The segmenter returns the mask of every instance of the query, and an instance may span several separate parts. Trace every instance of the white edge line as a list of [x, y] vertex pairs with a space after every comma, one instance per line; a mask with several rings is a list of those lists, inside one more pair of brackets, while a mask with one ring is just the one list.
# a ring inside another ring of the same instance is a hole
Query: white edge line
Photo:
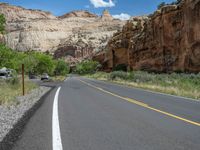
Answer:
[[54, 99], [53, 106], [52, 122], [52, 142], [53, 150], [63, 150], [61, 137], [60, 130], [59, 120], [58, 111], [58, 98], [61, 87], [59, 87], [56, 92]]
[[[129, 85], [123, 85], [115, 82], [111, 82], [109, 81], [107, 82], [121, 87], [125, 87], [131, 89], [143, 90], [142, 91], [153, 93], [156, 94], [160, 94], [161, 95], [174, 97], [186, 100], [187, 101], [191, 101], [200, 102], [200, 100], [186, 97], [173, 95], [171, 94], [164, 93], [153, 91], [146, 89], [139, 88], [135, 87], [127, 86]], [[102, 80], [88, 78], [86, 77], [82, 77], [90, 80], [98, 81], [102, 82], [107, 83], [106, 81]]]

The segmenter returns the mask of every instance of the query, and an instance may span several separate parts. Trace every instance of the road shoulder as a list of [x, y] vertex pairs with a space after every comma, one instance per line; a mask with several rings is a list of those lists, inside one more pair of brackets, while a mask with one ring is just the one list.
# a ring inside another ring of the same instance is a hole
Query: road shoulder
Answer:
[[43, 101], [48, 94], [51, 90], [53, 88], [49, 87], [41, 86], [40, 87], [34, 90], [29, 94], [25, 96], [16, 98], [18, 99], [18, 103], [17, 105], [7, 106], [0, 106], [1, 107], [0, 112], [0, 121], [1, 119], [0, 126], [0, 149], [3, 150], [11, 149], [11, 148], [14, 143], [18, 138], [22, 132], [24, 127], [29, 119], [34, 113], [41, 105], [43, 102]]

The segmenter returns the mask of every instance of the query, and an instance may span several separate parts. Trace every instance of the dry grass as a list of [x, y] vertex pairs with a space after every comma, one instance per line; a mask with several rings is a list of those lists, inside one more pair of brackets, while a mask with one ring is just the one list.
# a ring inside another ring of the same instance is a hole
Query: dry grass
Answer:
[[51, 80], [56, 81], [64, 81], [66, 78], [66, 76], [55, 76], [51, 78], [53, 79]]
[[[2, 104], [7, 105], [15, 102], [15, 98], [22, 95], [22, 85], [20, 80], [16, 83], [11, 83], [7, 81], [0, 80], [0, 105]], [[32, 90], [38, 87], [37, 86], [35, 83], [31, 82], [26, 78], [25, 81], [25, 93], [27, 94]]]
[[132, 87], [140, 88], [158, 92], [174, 95], [180, 96], [197, 99], [200, 100], [200, 74], [194, 75], [196, 74], [157, 74], [142, 72], [136, 72], [126, 73], [118, 72], [108, 73], [98, 72], [98, 73], [90, 75], [86, 75], [86, 77], [112, 82]]

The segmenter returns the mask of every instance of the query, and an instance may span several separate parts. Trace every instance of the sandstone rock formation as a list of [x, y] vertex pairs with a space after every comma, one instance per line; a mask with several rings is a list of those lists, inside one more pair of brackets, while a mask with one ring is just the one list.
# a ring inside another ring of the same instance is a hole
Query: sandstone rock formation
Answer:
[[75, 11], [68, 13], [58, 17], [62, 19], [65, 18], [76, 17], [91, 18], [97, 18], [98, 16], [89, 12], [90, 11]]
[[[55, 55], [56, 56], [65, 57], [69, 56], [64, 55], [69, 53], [63, 51], [71, 51], [70, 47], [79, 47], [79, 50], [82, 49], [84, 56], [89, 53], [93, 53], [93, 51], [98, 51], [102, 49], [107, 43], [108, 39], [116, 32], [122, 28], [125, 23], [124, 21], [117, 20], [113, 20], [111, 16], [108, 11], [105, 11], [102, 17], [98, 17], [98, 16], [87, 11], [74, 11], [59, 17], [54, 17], [51, 13], [38, 10], [32, 10], [3, 3], [0, 3], [0, 13], [6, 17], [6, 34], [4, 35], [5, 43], [10, 47], [17, 50], [22, 51], [35, 50], [44, 52], [48, 51], [54, 54], [58, 50]], [[73, 57], [79, 56], [78, 52], [73, 52], [78, 54], [76, 55], [69, 55]], [[88, 52], [88, 47], [92, 48], [90, 52]], [[58, 55], [56, 54], [59, 53], [63, 52], [63, 55]], [[83, 45], [80, 41], [82, 41]]]
[[104, 22], [105, 21], [113, 20], [113, 18], [110, 14], [108, 10], [104, 10], [102, 15], [101, 18]]
[[[73, 28], [72, 30], [72, 34], [68, 36], [65, 40], [61, 41], [57, 48], [54, 55], [57, 58], [69, 56], [68, 51], [74, 51], [72, 56], [77, 59], [73, 59], [73, 63], [80, 61], [87, 58], [88, 59], [92, 58], [94, 54], [98, 52], [103, 50], [107, 44], [108, 41], [113, 35], [115, 33], [122, 28], [125, 23], [126, 22], [122, 21], [111, 18], [111, 15], [108, 15], [108, 10], [106, 15], [104, 12], [101, 17], [97, 17], [93, 18], [93, 20], [79, 27]], [[72, 60], [71, 56], [70, 60]], [[68, 57], [67, 58], [69, 61]]]
[[183, 0], [180, 4], [176, 5], [168, 5], [163, 7], [159, 10], [157, 10], [154, 14], [147, 17], [135, 17], [128, 21], [121, 31], [116, 33], [113, 37], [109, 42], [107, 46], [107, 51], [106, 56], [103, 61], [106, 68], [111, 70], [111, 69], [120, 64], [125, 64], [129, 69], [134, 70], [143, 70], [159, 72], [171, 72], [175, 71], [180, 72], [200, 72], [200, 0]]

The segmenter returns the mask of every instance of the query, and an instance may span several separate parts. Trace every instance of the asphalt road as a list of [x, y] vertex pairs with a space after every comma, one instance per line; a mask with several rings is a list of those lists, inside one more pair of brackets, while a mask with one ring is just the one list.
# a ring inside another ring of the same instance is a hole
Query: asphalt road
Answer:
[[69, 78], [57, 88], [52, 91], [43, 104], [27, 124], [21, 137], [16, 143], [12, 150], [97, 150], [200, 150], [200, 102], [183, 98], [160, 94], [138, 89], [121, 86], [105, 82], [77, 77]]

